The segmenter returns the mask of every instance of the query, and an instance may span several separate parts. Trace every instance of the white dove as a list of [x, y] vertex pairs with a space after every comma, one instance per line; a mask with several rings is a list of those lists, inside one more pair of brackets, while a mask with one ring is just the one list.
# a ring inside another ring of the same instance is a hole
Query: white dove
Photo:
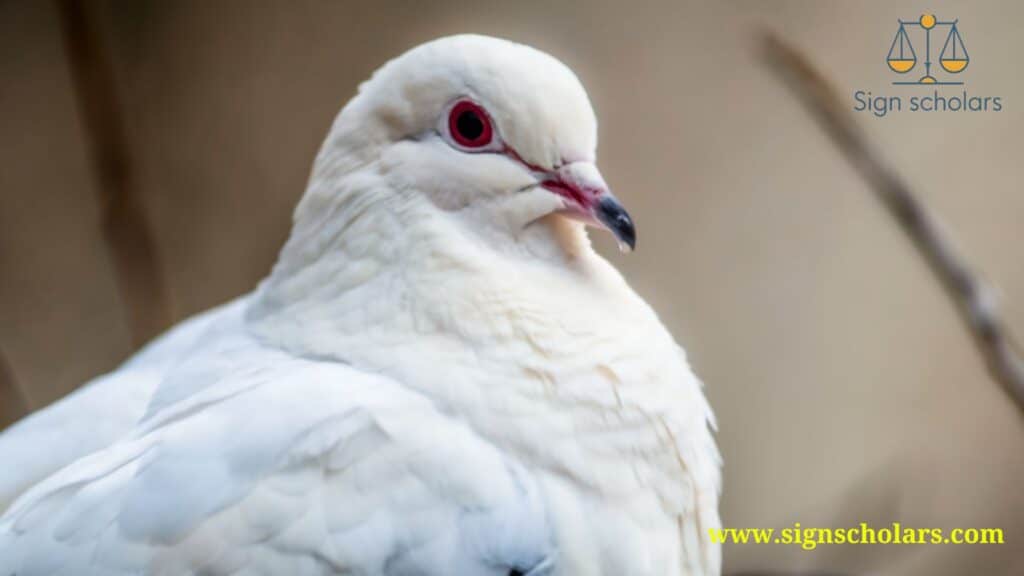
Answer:
[[[476, 576], [637, 575], [718, 574], [721, 554], [708, 532], [718, 526], [719, 457], [711, 432], [712, 414], [682, 351], [652, 311], [590, 246], [585, 225], [604, 227], [630, 248], [635, 242], [633, 223], [595, 168], [596, 120], [584, 89], [567, 66], [532, 48], [493, 38], [466, 35], [439, 39], [412, 50], [381, 67], [340, 112], [317, 157], [306, 193], [295, 211], [293, 230], [270, 276], [252, 293], [177, 330], [106, 379], [14, 429], [0, 448], [27, 461], [3, 460], [26, 473], [6, 484], [11, 492], [45, 474], [0, 517], [0, 574], [7, 576], [161, 574], [312, 574]], [[87, 429], [90, 415], [101, 419], [105, 399], [117, 405], [118, 423], [93, 436]], [[47, 445], [28, 441], [83, 436], [34, 464], [29, 451], [48, 452]]]

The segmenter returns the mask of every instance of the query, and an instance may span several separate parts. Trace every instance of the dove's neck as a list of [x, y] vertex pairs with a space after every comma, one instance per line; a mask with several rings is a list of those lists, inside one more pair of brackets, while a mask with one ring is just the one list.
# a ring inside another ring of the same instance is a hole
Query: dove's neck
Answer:
[[439, 353], [479, 353], [483, 347], [499, 348], [520, 342], [512, 335], [527, 336], [536, 329], [548, 329], [578, 335], [596, 331], [616, 333], [615, 323], [627, 324], [654, 318], [644, 303], [631, 291], [617, 271], [592, 250], [583, 225], [557, 215], [546, 216], [517, 232], [514, 238], [488, 231], [464, 211], [443, 211], [415, 193], [384, 192], [371, 164], [361, 169], [338, 171], [343, 175], [332, 179], [328, 173], [317, 175], [296, 211], [293, 231], [270, 277], [263, 282], [247, 317], [254, 332], [295, 353], [337, 359], [368, 370], [398, 369], [404, 360], [422, 353], [437, 362]]

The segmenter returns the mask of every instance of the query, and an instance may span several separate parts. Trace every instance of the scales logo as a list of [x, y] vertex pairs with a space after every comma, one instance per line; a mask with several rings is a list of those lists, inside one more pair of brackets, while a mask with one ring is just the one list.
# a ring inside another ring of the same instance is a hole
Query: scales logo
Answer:
[[[951, 74], [959, 74], [967, 68], [970, 59], [958, 29], [958, 20], [948, 21], [939, 21], [933, 14], [924, 14], [916, 21], [898, 20], [899, 26], [886, 59], [889, 69], [899, 74], [907, 74], [915, 68], [918, 62], [918, 58], [907, 29], [923, 29], [925, 66], [924, 75], [914, 81], [895, 81], [894, 85], [963, 85], [961, 81], [937, 80], [932, 74], [932, 30], [948, 29], [939, 57], [941, 68]], [[922, 34], [918, 34], [918, 43]]]
[[[950, 93], [940, 90], [950, 86], [964, 86], [958, 75], [966, 70], [971, 61], [959, 28], [959, 19], [940, 20], [933, 14], [925, 13], [915, 20], [896, 19], [899, 25], [886, 56], [886, 63], [889, 69], [899, 75], [909, 75], [909, 79], [891, 81], [892, 86], [909, 86], [931, 88], [930, 93], [909, 95], [877, 95], [867, 90], [854, 91], [854, 112], [870, 112], [881, 119], [891, 112], [1000, 112], [1003, 107], [1002, 98], [998, 96], [972, 96], [965, 90]], [[938, 51], [938, 67], [933, 67], [932, 55]]]

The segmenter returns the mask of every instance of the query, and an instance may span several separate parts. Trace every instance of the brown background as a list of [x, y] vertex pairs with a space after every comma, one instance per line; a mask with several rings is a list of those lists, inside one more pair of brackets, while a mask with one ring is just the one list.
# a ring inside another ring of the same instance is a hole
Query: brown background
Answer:
[[[116, 94], [144, 215], [148, 221], [176, 320], [250, 290], [276, 258], [317, 146], [336, 112], [375, 67], [414, 44], [445, 34], [471, 31], [508, 37], [547, 50], [574, 67], [588, 88], [601, 121], [599, 159], [604, 173], [639, 223], [640, 251], [621, 257], [604, 236], [595, 241], [657, 309], [693, 359], [718, 415], [725, 466], [724, 520], [736, 527], [884, 525], [896, 520], [917, 527], [1002, 527], [1007, 533], [1005, 546], [833, 546], [810, 552], [783, 546], [732, 546], [725, 551], [727, 570], [828, 568], [851, 573], [918, 574], [1024, 574], [1024, 429], [1020, 415], [991, 382], [951, 307], [922, 262], [819, 130], [753, 55], [753, 31], [767, 25], [808, 50], [839, 84], [851, 106], [853, 89], [910, 96], [918, 87], [894, 87], [883, 62], [899, 18], [915, 18], [925, 9], [957, 19], [972, 60], [964, 75], [970, 95], [1003, 97], [1000, 113], [859, 115], [865, 127], [952, 228], [965, 252], [1001, 288], [1010, 325], [1024, 335], [1020, 157], [1024, 144], [1024, 82], [1022, 74], [1024, 3], [885, 2], [869, 3], [777, 2], [686, 3], [444, 2], [100, 2], [88, 4], [114, 65]], [[50, 2], [0, 1], [0, 349], [34, 408], [43, 406], [113, 366], [133, 352], [129, 321], [104, 238], [90, 143], [76, 100], [57, 7]]]

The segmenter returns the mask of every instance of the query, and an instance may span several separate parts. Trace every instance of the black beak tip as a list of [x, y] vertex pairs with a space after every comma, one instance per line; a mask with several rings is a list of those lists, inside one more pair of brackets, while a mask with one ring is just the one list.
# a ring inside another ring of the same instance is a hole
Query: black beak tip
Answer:
[[612, 197], [606, 197], [601, 199], [598, 205], [597, 215], [600, 222], [610, 230], [621, 245], [627, 246], [631, 252], [636, 246], [636, 231], [632, 219], [620, 203]]

